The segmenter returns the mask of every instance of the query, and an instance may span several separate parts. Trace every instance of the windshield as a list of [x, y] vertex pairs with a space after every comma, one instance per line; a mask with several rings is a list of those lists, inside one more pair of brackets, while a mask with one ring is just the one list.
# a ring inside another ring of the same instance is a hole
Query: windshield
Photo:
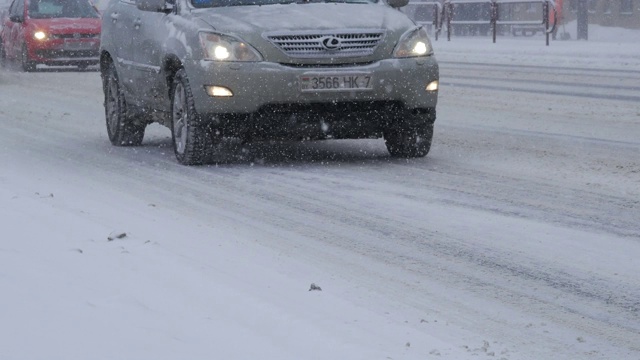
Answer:
[[377, 3], [379, 0], [191, 0], [194, 7], [199, 8], [219, 7], [234, 6], [261, 5], [287, 4], [296, 3], [304, 4], [305, 3], [331, 2], [336, 3], [336, 2], [345, 3]]
[[99, 15], [95, 8], [86, 0], [33, 0], [29, 2], [29, 17], [34, 19], [53, 18], [99, 18]]

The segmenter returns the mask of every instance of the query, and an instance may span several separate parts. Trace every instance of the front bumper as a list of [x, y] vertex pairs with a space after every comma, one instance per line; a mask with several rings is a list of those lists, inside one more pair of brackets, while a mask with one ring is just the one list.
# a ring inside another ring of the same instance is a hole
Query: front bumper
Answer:
[[28, 47], [28, 52], [29, 60], [38, 63], [54, 65], [98, 64], [99, 60], [99, 39], [86, 39], [75, 41], [66, 41], [63, 39], [52, 39], [47, 41], [31, 43]]
[[[439, 78], [439, 70], [435, 58], [432, 56], [423, 58], [389, 59], [363, 65], [320, 67], [300, 67], [268, 62], [246, 63], [231, 63], [207, 61], [193, 61], [185, 64], [185, 69], [189, 77], [196, 109], [201, 115], [224, 114], [247, 114], [256, 113], [272, 105], [330, 104], [339, 102], [372, 103], [383, 102], [399, 104], [403, 108], [407, 110], [435, 108], [437, 101], [437, 91], [426, 91], [426, 85]], [[373, 76], [373, 86], [371, 90], [318, 92], [301, 92], [300, 77], [309, 74], [355, 74], [365, 73]], [[211, 97], [206, 93], [205, 88], [212, 85], [226, 87], [233, 92], [233, 97]]]

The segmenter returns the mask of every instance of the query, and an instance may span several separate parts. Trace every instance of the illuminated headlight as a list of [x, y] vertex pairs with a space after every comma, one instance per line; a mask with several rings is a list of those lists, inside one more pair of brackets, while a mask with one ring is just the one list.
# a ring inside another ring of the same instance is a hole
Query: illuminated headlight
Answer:
[[45, 32], [41, 31], [36, 31], [33, 35], [35, 39], [39, 40], [43, 40], [47, 38], [47, 36]]
[[433, 54], [433, 50], [426, 30], [422, 27], [415, 29], [408, 32], [403, 35], [400, 40], [394, 51], [394, 57], [401, 58], [427, 56]]
[[228, 36], [212, 33], [200, 32], [200, 40], [204, 51], [205, 59], [217, 61], [239, 62], [255, 62], [262, 61], [262, 56], [251, 46], [235, 38]]
[[437, 91], [439, 87], [439, 82], [440, 81], [436, 80], [431, 82], [426, 86], [426, 91]]

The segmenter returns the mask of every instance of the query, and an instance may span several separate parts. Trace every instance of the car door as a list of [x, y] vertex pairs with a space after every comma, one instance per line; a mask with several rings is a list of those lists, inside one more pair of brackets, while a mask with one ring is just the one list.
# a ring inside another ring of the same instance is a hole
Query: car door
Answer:
[[14, 1], [10, 1], [12, 2], [8, 3], [9, 7], [5, 9], [5, 8], [0, 7], [0, 37], [4, 33], [4, 29], [8, 20], [8, 14], [10, 10], [14, 5]]
[[2, 16], [0, 26], [0, 39], [2, 42], [2, 46], [4, 53], [5, 51], [5, 56], [9, 56], [10, 53], [9, 46], [11, 46], [10, 39], [12, 28], [14, 24], [10, 19], [10, 13], [12, 13], [14, 8], [17, 4], [18, 0], [13, 0], [9, 7], [6, 11], [2, 11]]
[[[5, 24], [6, 29], [2, 30], [6, 33], [5, 45], [5, 50], [7, 58], [14, 59], [18, 59], [21, 55], [22, 46], [24, 42], [23, 35], [24, 37], [24, 21], [26, 21], [25, 12], [25, 5], [24, 0], [15, 0], [10, 9], [8, 18]], [[15, 20], [16, 17], [20, 17], [22, 21], [13, 21], [12, 18]]]
[[134, 25], [132, 41], [132, 45], [135, 50], [134, 55], [134, 70], [135, 81], [141, 95], [146, 105], [158, 109], [160, 109], [165, 102], [163, 100], [168, 92], [166, 88], [166, 80], [163, 76], [162, 69], [163, 52], [162, 47], [168, 33], [166, 26], [168, 16], [174, 16], [162, 12], [146, 11], [138, 11], [134, 20]]
[[120, 0], [113, 2], [104, 10], [102, 24], [103, 28], [107, 27], [111, 28], [103, 33], [111, 34], [111, 38], [105, 40], [111, 43], [109, 47], [116, 65], [117, 70], [126, 94], [130, 95], [133, 88], [132, 83], [134, 78], [133, 73], [134, 51], [132, 44], [133, 20], [136, 12], [138, 11], [135, 5], [135, 0]]

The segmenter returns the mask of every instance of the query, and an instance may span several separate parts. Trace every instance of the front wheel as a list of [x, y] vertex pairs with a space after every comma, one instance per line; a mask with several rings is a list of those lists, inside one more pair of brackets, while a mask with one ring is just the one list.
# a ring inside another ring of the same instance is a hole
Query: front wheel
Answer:
[[195, 108], [194, 100], [187, 75], [184, 69], [179, 69], [175, 75], [172, 86], [171, 96], [172, 136], [175, 154], [178, 161], [184, 165], [198, 165], [206, 163], [213, 154], [214, 148], [214, 136], [212, 130], [201, 119]]
[[31, 61], [30, 62], [26, 45], [23, 45], [22, 50], [21, 62], [22, 68], [24, 72], [31, 72], [35, 70], [36, 66], [35, 62]]
[[384, 131], [384, 136], [385, 144], [391, 156], [396, 157], [410, 158], [415, 157], [424, 157], [429, 153], [433, 137], [435, 114], [432, 112], [433, 119], [423, 119], [417, 118], [426, 115], [418, 115], [410, 116], [410, 120], [401, 123]]
[[126, 103], [119, 81], [115, 65], [110, 63], [103, 77], [103, 87], [105, 98], [105, 110], [107, 131], [109, 139], [114, 146], [136, 146], [141, 144], [144, 136], [146, 124], [136, 122], [134, 118], [127, 114]]

